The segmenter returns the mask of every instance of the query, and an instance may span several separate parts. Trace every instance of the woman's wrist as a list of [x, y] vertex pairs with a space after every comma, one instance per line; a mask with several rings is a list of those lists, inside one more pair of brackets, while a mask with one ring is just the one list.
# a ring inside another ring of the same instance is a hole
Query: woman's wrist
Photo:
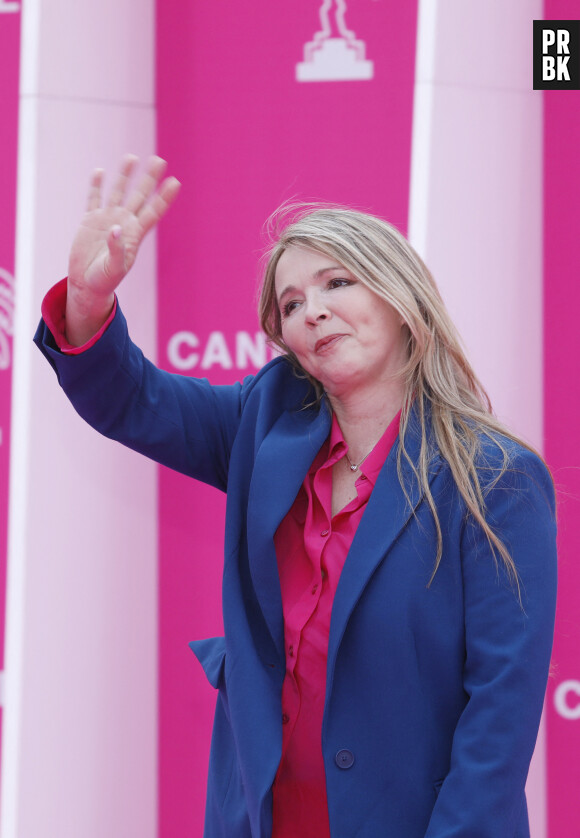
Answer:
[[112, 312], [115, 302], [115, 296], [112, 292], [105, 295], [98, 295], [86, 287], [80, 288], [69, 278], [67, 286], [67, 296], [65, 320], [65, 332], [67, 341], [73, 346], [81, 346], [88, 342], [103, 326]]

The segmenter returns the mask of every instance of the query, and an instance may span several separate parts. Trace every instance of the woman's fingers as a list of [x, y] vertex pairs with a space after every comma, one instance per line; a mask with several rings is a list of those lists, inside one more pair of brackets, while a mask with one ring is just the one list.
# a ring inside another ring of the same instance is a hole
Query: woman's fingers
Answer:
[[143, 207], [139, 214], [139, 222], [144, 235], [153, 227], [154, 227], [167, 211], [176, 198], [181, 187], [181, 183], [174, 177], [169, 177], [162, 181], [157, 192], [153, 195]]
[[[95, 252], [102, 247], [100, 260], [101, 268], [108, 278], [122, 278], [134, 262], [142, 239], [154, 227], [167, 211], [179, 192], [180, 184], [175, 177], [163, 178], [168, 163], [158, 156], [151, 157], [135, 188], [129, 192], [129, 183], [139, 160], [135, 155], [127, 155], [123, 158], [118, 174], [107, 202], [103, 205], [103, 187], [104, 173], [102, 169], [95, 170], [91, 178], [87, 206], [88, 215], [83, 222], [71, 249], [71, 263], [98, 264], [94, 260]], [[86, 268], [75, 268], [81, 275]]]
[[166, 161], [157, 156], [152, 156], [148, 162], [146, 171], [140, 180], [137, 186], [130, 196], [126, 203], [126, 208], [137, 216], [150, 196], [155, 192], [162, 178], [167, 166]]
[[108, 200], [108, 207], [117, 207], [123, 204], [127, 190], [129, 181], [134, 170], [138, 162], [138, 157], [129, 153], [123, 159], [120, 170]]
[[101, 208], [101, 204], [102, 186], [104, 174], [104, 169], [95, 169], [91, 178], [87, 202], [87, 212]]
[[[141, 232], [140, 239], [161, 219], [176, 198], [181, 185], [175, 177], [163, 178], [168, 163], [161, 157], [153, 156], [149, 159], [145, 172], [140, 179], [136, 187], [127, 198], [128, 185], [139, 159], [133, 155], [127, 155], [123, 160], [120, 170], [107, 204], [108, 208], [115, 209], [122, 208], [130, 213], [138, 221]], [[90, 209], [98, 209], [101, 201], [103, 175], [101, 171], [93, 176], [89, 203]]]

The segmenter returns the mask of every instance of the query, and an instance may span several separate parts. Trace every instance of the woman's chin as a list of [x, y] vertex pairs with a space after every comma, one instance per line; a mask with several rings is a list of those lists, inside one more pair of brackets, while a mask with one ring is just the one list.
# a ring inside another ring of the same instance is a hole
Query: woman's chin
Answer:
[[364, 384], [364, 377], [353, 372], [349, 374], [343, 368], [334, 375], [315, 376], [321, 383], [328, 396], [332, 398], [343, 399], [355, 394]]

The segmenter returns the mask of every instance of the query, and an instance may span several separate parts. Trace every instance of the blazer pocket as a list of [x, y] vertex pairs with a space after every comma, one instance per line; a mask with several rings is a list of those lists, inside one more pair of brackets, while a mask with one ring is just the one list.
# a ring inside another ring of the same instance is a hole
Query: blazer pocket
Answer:
[[190, 642], [189, 645], [200, 663], [211, 686], [217, 689], [223, 686], [226, 648], [224, 637], [213, 637]]

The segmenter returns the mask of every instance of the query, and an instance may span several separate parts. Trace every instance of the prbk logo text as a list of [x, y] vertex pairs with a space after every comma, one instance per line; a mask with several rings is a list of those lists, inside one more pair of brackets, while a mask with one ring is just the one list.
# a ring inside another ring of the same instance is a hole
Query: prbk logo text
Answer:
[[533, 20], [533, 88], [540, 90], [580, 90], [580, 20]]

